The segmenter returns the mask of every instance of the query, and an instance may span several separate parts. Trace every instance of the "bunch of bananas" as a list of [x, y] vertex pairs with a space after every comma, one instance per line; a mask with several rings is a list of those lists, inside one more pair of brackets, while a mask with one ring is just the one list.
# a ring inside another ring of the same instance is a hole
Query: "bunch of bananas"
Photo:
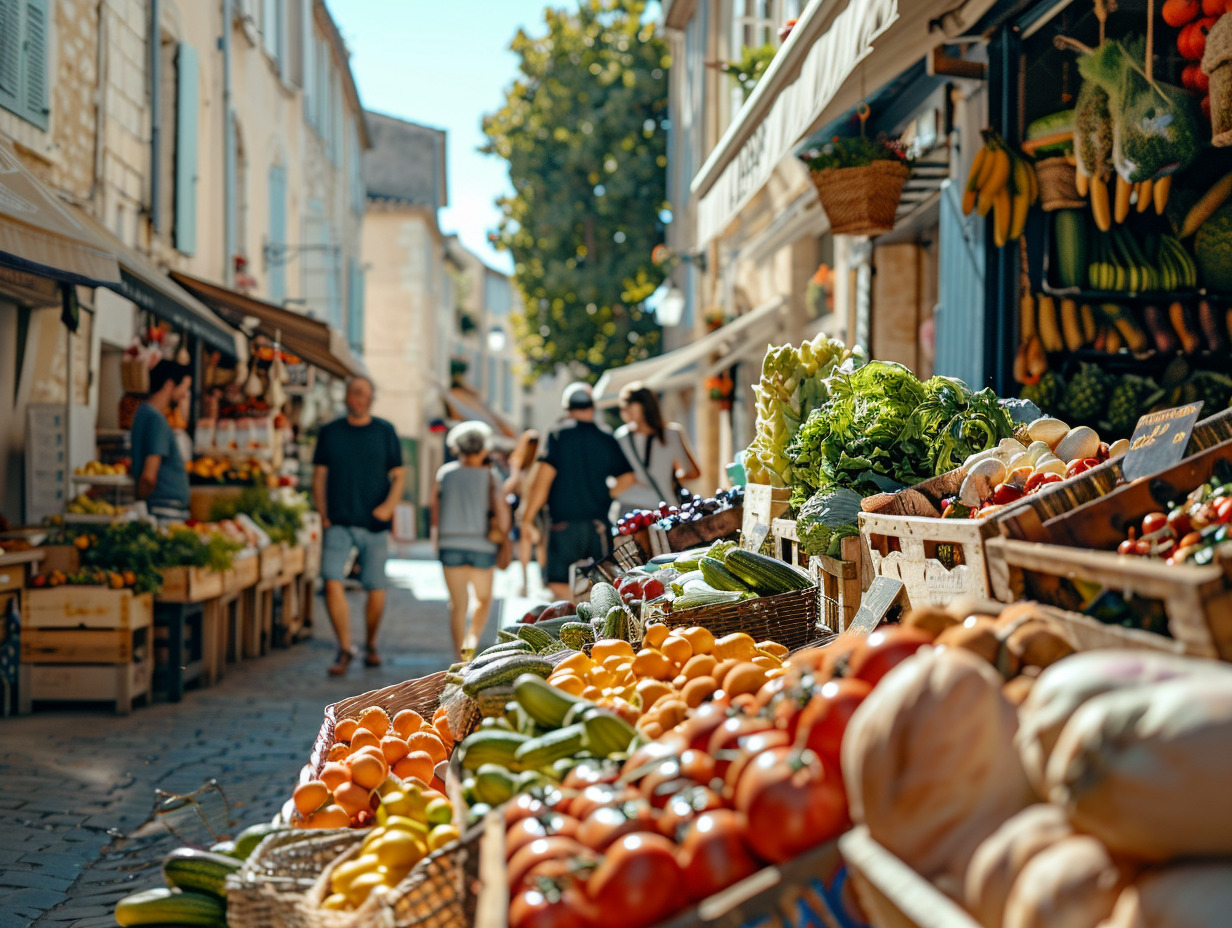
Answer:
[[965, 216], [974, 211], [985, 217], [992, 211], [994, 240], [998, 248], [1019, 239], [1024, 229], [1029, 208], [1039, 197], [1038, 179], [1032, 163], [1026, 158], [1011, 150], [1002, 137], [994, 129], [986, 129], [981, 132], [986, 144], [975, 155], [967, 181], [962, 205]]
[[1096, 225], [1102, 232], [1108, 232], [1114, 224], [1124, 223], [1129, 215], [1132, 201], [1138, 213], [1145, 213], [1152, 204], [1157, 215], [1163, 215], [1170, 191], [1172, 178], [1168, 176], [1133, 184], [1116, 174], [1114, 185], [1114, 193], [1110, 196], [1107, 182], [1098, 176], [1088, 178], [1079, 167], [1076, 173], [1076, 188], [1080, 196], [1089, 196]]

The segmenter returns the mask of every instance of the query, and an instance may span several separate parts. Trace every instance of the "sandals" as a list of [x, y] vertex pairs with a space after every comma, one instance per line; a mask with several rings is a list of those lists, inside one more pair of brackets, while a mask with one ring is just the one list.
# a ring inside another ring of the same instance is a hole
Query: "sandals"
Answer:
[[339, 650], [336, 657], [335, 663], [329, 666], [327, 671], [330, 676], [341, 676], [346, 674], [350, 664], [356, 655], [354, 648], [347, 650]]
[[371, 668], [380, 667], [383, 662], [378, 653], [373, 649], [368, 649], [365, 654], [364, 661], [365, 666]]

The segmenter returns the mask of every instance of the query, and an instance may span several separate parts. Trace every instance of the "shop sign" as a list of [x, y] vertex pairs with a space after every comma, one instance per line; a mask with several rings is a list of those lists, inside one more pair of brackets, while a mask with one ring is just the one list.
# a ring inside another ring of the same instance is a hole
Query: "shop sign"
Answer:
[[872, 43], [898, 19], [898, 0], [863, 0], [851, 3], [835, 19], [830, 28], [809, 50], [796, 80], [781, 91], [765, 118], [756, 128], [699, 203], [698, 245], [703, 246], [719, 233], [757, 192], [765, 186], [775, 168], [816, 120], [860, 62], [872, 51]]

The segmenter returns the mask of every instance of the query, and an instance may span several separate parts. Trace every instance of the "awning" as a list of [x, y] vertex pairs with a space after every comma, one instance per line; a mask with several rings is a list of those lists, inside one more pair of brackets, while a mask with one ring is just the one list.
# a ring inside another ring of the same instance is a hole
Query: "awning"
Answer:
[[518, 434], [511, 424], [489, 407], [478, 393], [466, 387], [454, 386], [443, 397], [447, 412], [450, 418], [458, 422], [467, 421], [481, 421], [493, 428], [498, 434], [511, 439], [517, 438]]
[[179, 272], [171, 272], [171, 278], [212, 308], [229, 323], [243, 330], [246, 318], [256, 318], [258, 331], [277, 341], [288, 351], [326, 372], [342, 378], [354, 375], [367, 375], [366, 369], [360, 360], [353, 356], [342, 334], [328, 324], [293, 311]]
[[20, 271], [64, 282], [89, 286], [119, 284], [121, 275], [113, 252], [74, 217], [56, 195], [22, 164], [9, 140], [0, 136], [0, 265]]
[[[766, 183], [774, 169], [808, 133], [854, 105], [925, 56], [931, 49], [970, 28], [996, 0], [840, 0], [812, 0], [753, 92], [691, 183], [692, 194], [699, 199], [696, 249], [704, 246], [721, 232]], [[852, 77], [859, 66], [859, 79]]]
[[236, 329], [226, 323], [194, 296], [171, 280], [166, 271], [161, 270], [142, 254], [126, 245], [93, 217], [78, 209], [70, 208], [74, 216], [101, 241], [107, 244], [116, 255], [120, 266], [121, 281], [107, 286], [143, 309], [200, 339], [205, 343], [231, 357], [240, 357]]
[[659, 356], [636, 362], [606, 371], [595, 386], [596, 405], [603, 409], [618, 405], [620, 392], [628, 385], [640, 381], [651, 390], [662, 391], [694, 385], [701, 387], [705, 379], [749, 356], [756, 355], [760, 362], [779, 325], [786, 298], [778, 296], [690, 344]]

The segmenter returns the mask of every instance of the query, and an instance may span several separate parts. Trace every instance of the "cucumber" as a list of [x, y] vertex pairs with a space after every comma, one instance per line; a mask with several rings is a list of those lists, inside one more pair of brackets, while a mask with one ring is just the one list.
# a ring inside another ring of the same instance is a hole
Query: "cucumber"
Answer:
[[555, 640], [551, 634], [534, 624], [526, 624], [519, 626], [518, 637], [529, 643], [536, 652], [542, 652], [551, 647]]
[[474, 771], [484, 764], [497, 764], [508, 768], [515, 764], [516, 751], [529, 740], [526, 735], [516, 732], [497, 729], [481, 729], [466, 737], [461, 746], [462, 753], [461, 762], [464, 769]]
[[729, 552], [724, 561], [725, 568], [761, 595], [771, 595], [810, 588], [816, 585], [807, 573], [782, 561], [737, 548]]
[[518, 787], [518, 777], [506, 768], [498, 764], [488, 763], [479, 766], [475, 773], [474, 795], [478, 801], [494, 806], [505, 802], [512, 798]]
[[283, 826], [278, 826], [271, 823], [261, 823], [249, 827], [240, 832], [234, 839], [234, 855], [241, 861], [246, 860], [266, 836], [284, 830]]
[[700, 561], [700, 570], [706, 583], [715, 590], [741, 592], [748, 590], [748, 586], [726, 568], [723, 562], [705, 555]]
[[580, 752], [586, 746], [586, 733], [583, 725], [578, 724], [550, 732], [529, 740], [520, 745], [515, 754], [515, 761], [522, 768], [533, 770], [542, 770], [550, 767], [556, 761]]
[[169, 854], [163, 864], [163, 874], [168, 886], [182, 890], [202, 892], [226, 900], [225, 882], [228, 875], [241, 869], [241, 862], [232, 857], [191, 848], [179, 848]]
[[593, 644], [595, 640], [594, 628], [587, 622], [567, 622], [561, 629], [560, 636], [563, 644], [570, 648], [580, 651], [588, 644]]
[[523, 673], [533, 673], [546, 678], [555, 666], [551, 662], [539, 656], [519, 653], [503, 659], [492, 662], [465, 676], [462, 688], [465, 694], [473, 697], [489, 687], [512, 684]]
[[549, 684], [542, 678], [533, 674], [524, 674], [517, 679], [514, 685], [517, 701], [524, 711], [539, 725], [545, 728], [560, 728], [567, 713], [576, 703], [587, 701], [571, 695]]
[[612, 713], [597, 708], [586, 713], [581, 724], [586, 734], [587, 746], [594, 754], [603, 757], [627, 750], [637, 731], [626, 722]]
[[215, 896], [197, 892], [187, 892], [176, 889], [157, 888], [131, 894], [116, 903], [114, 914], [116, 922], [124, 928], [132, 926], [171, 924], [209, 928], [226, 928], [226, 907], [224, 902]]
[[621, 598], [614, 586], [605, 582], [598, 582], [592, 588], [590, 594], [590, 601], [593, 611], [593, 616], [599, 616], [606, 617], [612, 608], [624, 604]]

